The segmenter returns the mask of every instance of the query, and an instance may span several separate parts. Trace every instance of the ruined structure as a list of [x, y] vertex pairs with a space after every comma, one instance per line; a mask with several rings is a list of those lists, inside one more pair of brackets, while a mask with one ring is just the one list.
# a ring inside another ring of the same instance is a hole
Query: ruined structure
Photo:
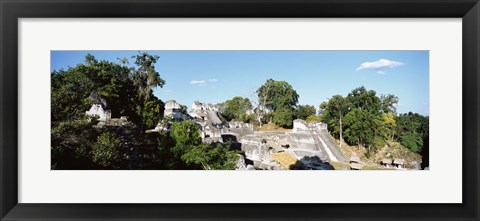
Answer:
[[196, 101], [192, 103], [192, 111], [194, 112], [209, 111], [213, 111], [217, 112], [218, 110], [218, 109], [217, 105], [209, 103], [203, 103], [199, 101]]
[[98, 121], [103, 122], [105, 122], [111, 119], [111, 111], [107, 109], [107, 102], [102, 98], [98, 92], [92, 92], [89, 97], [90, 100], [92, 100], [92, 104], [91, 108], [87, 111], [86, 110], [86, 115], [89, 116], [93, 117], [95, 116], [99, 117]]
[[293, 130], [296, 131], [318, 131], [327, 130], [327, 124], [320, 122], [315, 122], [307, 123], [305, 120], [297, 119], [293, 121]]
[[165, 104], [164, 116], [169, 116], [173, 118], [171, 119], [178, 120], [182, 120], [189, 119], [189, 116], [181, 112], [181, 107], [179, 103], [178, 103], [174, 100], [168, 100], [170, 101], [166, 101]]
[[[241, 150], [242, 156], [237, 164], [237, 169], [242, 170], [258, 169], [271, 170], [300, 169], [313, 169], [317, 170], [334, 169], [328, 162], [335, 161], [345, 162], [345, 158], [336, 144], [331, 139], [328, 133], [326, 124], [319, 122], [308, 123], [303, 120], [295, 120], [292, 131], [282, 132], [269, 132], [255, 131], [251, 124], [237, 121], [226, 122], [222, 121], [216, 105], [196, 101], [192, 103], [192, 108], [188, 113], [190, 120], [192, 120], [198, 125], [201, 130], [200, 134], [203, 142], [207, 143], [226, 142], [231, 142], [234, 149]], [[184, 118], [180, 111], [181, 106], [174, 101], [167, 101], [165, 107], [165, 116], [171, 116], [175, 118]]]
[[102, 98], [98, 92], [92, 92], [89, 97], [92, 101], [92, 105], [90, 109], [86, 111], [86, 115], [92, 117], [97, 116], [99, 121], [100, 122], [96, 125], [100, 127], [107, 126], [122, 126], [127, 125], [132, 123], [128, 121], [128, 120], [126, 116], [122, 116], [119, 118], [112, 118], [111, 114], [112, 115], [110, 110], [108, 110], [108, 105], [105, 99]]
[[404, 159], [396, 158], [395, 158], [393, 162], [393, 165], [400, 169], [404, 168], [405, 161]]
[[99, 117], [99, 121], [103, 122], [107, 121], [111, 119], [111, 113], [109, 110], [105, 110], [100, 104], [92, 104], [91, 108], [87, 111], [86, 110], [86, 115], [89, 116], [93, 116], [91, 117], [97, 116]]
[[[344, 162], [345, 158], [337, 145], [332, 142], [328, 134], [327, 125], [323, 123], [307, 123], [302, 120], [294, 120], [294, 127], [291, 132], [264, 132], [256, 131], [252, 134], [242, 136], [240, 141], [242, 150], [245, 154], [246, 159], [252, 161], [255, 168], [260, 169], [314, 169], [318, 170], [333, 169], [329, 162], [334, 161]], [[230, 127], [235, 126], [237, 124], [229, 123]]]
[[379, 163], [386, 168], [387, 168], [391, 167], [392, 163], [392, 159], [386, 158], [385, 159], [381, 159], [383, 160]]

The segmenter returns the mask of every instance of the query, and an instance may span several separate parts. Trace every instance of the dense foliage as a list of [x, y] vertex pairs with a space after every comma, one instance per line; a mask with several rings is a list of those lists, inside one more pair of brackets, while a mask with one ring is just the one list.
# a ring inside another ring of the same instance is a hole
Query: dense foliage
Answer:
[[396, 105], [399, 100], [395, 95], [390, 94], [377, 96], [376, 92], [362, 87], [352, 90], [345, 98], [340, 95], [336, 95], [320, 105], [322, 116], [322, 120], [328, 124], [332, 135], [340, 139], [340, 143], [343, 139], [351, 145], [358, 145], [363, 147], [367, 147], [369, 152], [374, 151], [378, 148], [382, 147], [389, 141], [400, 141], [402, 145], [414, 152], [420, 152], [424, 146], [423, 141], [428, 138], [428, 117], [417, 114], [410, 113], [397, 116], [396, 109]]
[[315, 116], [316, 112], [316, 110], [314, 106], [310, 105], [298, 105], [297, 109], [295, 111], [295, 118], [297, 119], [308, 120], [306, 119], [310, 116]]
[[224, 145], [220, 144], [214, 145], [202, 143], [197, 124], [192, 121], [185, 121], [180, 123], [176, 121], [172, 126], [170, 135], [175, 141], [175, 146], [172, 147], [172, 152], [175, 157], [180, 158], [187, 167], [191, 169], [217, 169], [230, 170], [235, 169], [236, 163], [239, 157], [235, 151], [230, 150], [230, 144]]
[[218, 105], [222, 108], [221, 113], [223, 118], [228, 121], [235, 120], [246, 122], [250, 122], [251, 118], [252, 118], [250, 113], [249, 112], [253, 110], [253, 106], [249, 99], [238, 96], [235, 97], [220, 104]]
[[121, 151], [122, 147], [122, 143], [120, 139], [116, 137], [114, 133], [108, 132], [100, 134], [97, 139], [93, 146], [92, 151], [92, 161], [102, 167], [110, 168], [119, 168], [122, 161], [122, 153]]
[[257, 89], [257, 93], [259, 102], [260, 109], [264, 112], [267, 112], [263, 114], [268, 122], [270, 120], [274, 123], [279, 126], [286, 127], [292, 127], [294, 118], [296, 114], [295, 110], [297, 107], [299, 96], [298, 94], [288, 82], [284, 81], [276, 81], [272, 79], [268, 79], [266, 82]]
[[[165, 86], [166, 82], [154, 68], [160, 57], [140, 51], [137, 56], [132, 57], [134, 65], [129, 65], [128, 59], [122, 59], [120, 63], [98, 60], [91, 55], [86, 55], [85, 62], [66, 69], [51, 71], [51, 169], [235, 169], [239, 156], [230, 143], [202, 143], [201, 126], [193, 121], [172, 122], [172, 118], [164, 117], [164, 102], [153, 94], [153, 88]], [[318, 115], [314, 105], [299, 105], [299, 95], [289, 82], [269, 79], [255, 91], [258, 98], [255, 107], [250, 99], [238, 96], [219, 104], [221, 116], [225, 121], [240, 121], [260, 124], [270, 122], [285, 128], [292, 128], [294, 119], [302, 119], [308, 122], [326, 122], [331, 134], [342, 142], [367, 148], [369, 155], [390, 142], [398, 142], [413, 152], [420, 153], [428, 148], [429, 128], [429, 118], [416, 113], [397, 114], [396, 109], [399, 99], [394, 94], [378, 95], [375, 91], [360, 87], [353, 89], [347, 96], [335, 95], [320, 105]], [[112, 118], [127, 117], [129, 124], [118, 126], [98, 124], [98, 117], [87, 117], [85, 113], [93, 104], [99, 104], [103, 108], [111, 111]], [[146, 130], [154, 128], [158, 125], [171, 126], [169, 130], [151, 133]], [[181, 105], [181, 112], [187, 115], [187, 106]]]
[[[154, 128], [159, 122], [167, 126], [172, 119], [163, 118], [164, 102], [153, 94], [153, 89], [157, 87], [163, 87], [166, 83], [155, 69], [155, 65], [159, 58], [144, 52], [140, 52], [137, 56], [132, 57], [135, 65], [129, 66], [128, 59], [124, 58], [118, 63], [103, 61], [98, 61], [93, 55], [86, 55], [85, 62], [64, 70], [54, 70], [51, 74], [51, 169], [234, 169], [238, 158], [237, 152], [230, 150], [230, 145], [214, 144], [203, 144], [200, 135], [198, 125], [190, 121], [173, 124], [171, 131], [162, 131], [158, 133], [145, 133], [147, 128]], [[99, 104], [106, 110], [111, 110], [111, 118], [119, 118], [125, 115], [130, 123], [121, 126], [115, 125], [98, 126], [98, 117], [87, 117], [85, 113], [93, 104]], [[187, 107], [182, 105], [182, 113], [187, 113]]]
[[268, 79], [265, 83], [258, 88], [257, 92], [259, 101], [264, 108], [272, 112], [276, 111], [280, 108], [295, 108], [298, 102], [299, 96], [297, 93], [289, 83], [285, 81], [276, 81], [272, 79]]

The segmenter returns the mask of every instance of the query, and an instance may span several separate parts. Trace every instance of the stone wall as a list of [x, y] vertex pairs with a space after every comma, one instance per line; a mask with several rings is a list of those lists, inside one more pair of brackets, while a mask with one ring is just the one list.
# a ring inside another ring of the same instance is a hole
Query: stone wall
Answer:
[[297, 119], [293, 121], [293, 131], [315, 131], [315, 130], [319, 131], [323, 130], [327, 130], [327, 124], [320, 122], [315, 122], [307, 123], [305, 120]]
[[93, 104], [89, 111], [86, 111], [86, 115], [89, 116], [98, 116], [100, 121], [104, 122], [110, 120], [111, 118], [111, 112], [108, 110], [104, 110], [101, 104]]

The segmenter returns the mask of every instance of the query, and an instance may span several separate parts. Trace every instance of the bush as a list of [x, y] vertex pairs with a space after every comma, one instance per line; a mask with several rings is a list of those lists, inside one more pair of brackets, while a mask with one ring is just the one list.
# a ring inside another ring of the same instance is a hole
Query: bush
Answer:
[[113, 134], [109, 132], [105, 132], [98, 137], [96, 142], [93, 146], [92, 151], [92, 158], [93, 162], [100, 166], [110, 168], [119, 168], [122, 159], [121, 148], [122, 144], [120, 139], [116, 138]]
[[82, 119], [84, 120], [71, 120], [53, 123], [52, 121], [51, 136], [51, 161], [52, 169], [88, 169], [91, 164], [91, 147], [95, 141], [99, 133], [91, 126], [97, 122], [93, 120]]
[[311, 115], [306, 118], [306, 122], [310, 123], [311, 122], [321, 122], [322, 118], [320, 116], [316, 115]]
[[286, 128], [290, 128], [293, 126], [293, 122], [294, 112], [292, 109], [288, 108], [281, 108], [273, 113], [273, 122], [277, 125]]
[[232, 170], [236, 168], [236, 164], [239, 158], [237, 152], [229, 150], [231, 145], [229, 142], [225, 147], [220, 144], [215, 145], [211, 145], [203, 143], [190, 149], [190, 151], [186, 153], [182, 156], [182, 160], [189, 165], [195, 168], [202, 168], [206, 170]]
[[416, 133], [410, 132], [404, 132], [400, 137], [401, 144], [409, 149], [414, 152], [419, 153], [421, 150], [423, 145], [423, 141], [420, 135]]

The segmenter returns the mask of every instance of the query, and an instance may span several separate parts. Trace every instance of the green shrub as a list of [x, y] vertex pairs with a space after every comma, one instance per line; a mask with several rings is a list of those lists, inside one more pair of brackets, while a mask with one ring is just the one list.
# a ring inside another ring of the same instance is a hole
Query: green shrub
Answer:
[[122, 159], [121, 148], [122, 143], [121, 143], [120, 139], [116, 138], [113, 133], [107, 132], [101, 134], [97, 139], [96, 143], [93, 145], [92, 152], [92, 158], [93, 162], [100, 166], [110, 168], [119, 168], [120, 163]]

